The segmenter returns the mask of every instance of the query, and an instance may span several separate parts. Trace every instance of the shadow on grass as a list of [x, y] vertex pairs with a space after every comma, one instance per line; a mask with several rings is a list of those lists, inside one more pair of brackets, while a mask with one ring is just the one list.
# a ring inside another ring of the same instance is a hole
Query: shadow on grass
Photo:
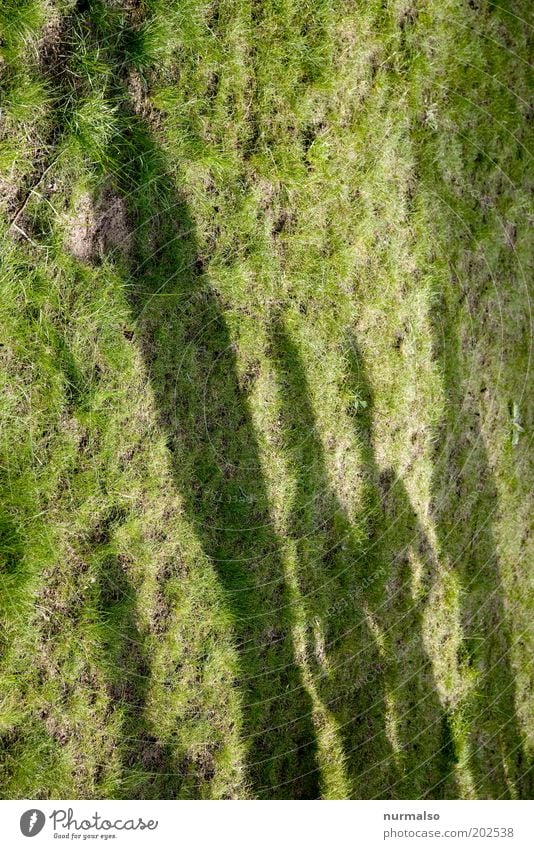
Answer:
[[176, 190], [164, 156], [141, 123], [136, 125], [128, 142], [127, 173], [122, 191], [129, 187], [130, 212], [135, 226], [128, 296], [153, 391], [160, 425], [166, 435], [177, 488], [183, 496], [186, 511], [205, 552], [214, 564], [234, 623], [235, 638], [241, 665], [240, 687], [244, 712], [243, 739], [248, 752], [247, 781], [252, 796], [314, 798], [319, 793], [314, 759], [316, 746], [309, 699], [295, 657], [293, 642], [293, 617], [280, 552], [280, 541], [271, 526], [270, 510], [244, 386], [240, 385], [234, 348], [219, 299], [205, 275], [195, 239], [195, 229], [186, 204]]
[[352, 521], [330, 484], [323, 448], [311, 403], [305, 368], [296, 344], [281, 321], [277, 321], [272, 333], [272, 345], [283, 401], [282, 419], [285, 445], [296, 485], [289, 532], [295, 541], [299, 591], [306, 613], [308, 637], [307, 658], [313, 686], [325, 710], [331, 711], [342, 740], [346, 777], [353, 796], [422, 798], [432, 788], [431, 797], [442, 797], [448, 788], [454, 796], [454, 752], [448, 715], [440, 703], [431, 665], [423, 644], [422, 619], [425, 597], [413, 599], [411, 549], [423, 550], [430, 582], [436, 568], [402, 482], [389, 469], [380, 475], [374, 453], [372, 434], [372, 395], [360, 354], [353, 339], [348, 352], [351, 391], [361, 401], [353, 421], [360, 449], [364, 485], [360, 515]]
[[376, 612], [376, 620], [385, 638], [390, 661], [387, 678], [392, 708], [392, 732], [398, 740], [401, 777], [390, 788], [390, 792], [403, 798], [457, 798], [458, 792], [454, 773], [457, 756], [453, 741], [450, 715], [440, 699], [431, 662], [424, 640], [425, 624], [424, 615], [439, 574], [439, 566], [426, 533], [419, 520], [403, 481], [392, 468], [378, 469], [373, 446], [373, 396], [363, 359], [355, 339], [351, 338], [348, 351], [351, 387], [354, 395], [364, 400], [366, 406], [353, 416], [355, 431], [360, 443], [368, 480], [375, 485], [370, 498], [376, 520], [370, 555], [377, 573], [384, 573], [385, 593]]
[[[476, 796], [482, 798], [532, 798], [534, 791], [534, 773], [526, 752], [515, 704], [515, 676], [511, 665], [512, 637], [505, 604], [498, 551], [493, 524], [499, 514], [497, 486], [490, 464], [480, 423], [480, 410], [471, 379], [469, 388], [465, 377], [467, 363], [450, 306], [444, 297], [439, 310], [441, 324], [434, 337], [443, 341], [434, 353], [441, 367], [447, 404], [446, 413], [437, 434], [433, 484], [433, 513], [441, 556], [457, 578], [460, 586], [462, 638], [458, 659], [460, 666], [476, 676], [476, 695], [467, 699], [464, 709], [468, 725], [469, 767]], [[484, 374], [480, 372], [478, 393], [486, 391]]]
[[[168, 777], [176, 768], [176, 761], [170, 747], [161, 744], [145, 720], [144, 709], [150, 683], [150, 654], [146, 633], [142, 633], [138, 625], [138, 601], [135, 587], [129, 577], [127, 566], [115, 552], [113, 538], [114, 530], [124, 519], [121, 511], [113, 510], [94, 527], [87, 540], [88, 554], [98, 562], [98, 579], [93, 585], [94, 598], [92, 606], [98, 627], [98, 653], [111, 705], [121, 716], [121, 734], [118, 744], [123, 772], [118, 795], [124, 798], [138, 798], [155, 799], [164, 797], [169, 787]], [[101, 777], [97, 771], [94, 782], [98, 787]]]

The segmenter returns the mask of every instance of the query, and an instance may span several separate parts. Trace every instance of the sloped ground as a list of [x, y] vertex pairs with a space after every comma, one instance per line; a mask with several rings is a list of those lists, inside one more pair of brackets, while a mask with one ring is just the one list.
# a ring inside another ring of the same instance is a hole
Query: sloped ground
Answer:
[[0, 310], [1, 412], [1, 795], [5, 798], [347, 798], [532, 798], [533, 702], [532, 469], [530, 252], [529, 5], [524, 2], [351, 2], [340, 0], [60, 2], [5, 0], [0, 11], [2, 257]]

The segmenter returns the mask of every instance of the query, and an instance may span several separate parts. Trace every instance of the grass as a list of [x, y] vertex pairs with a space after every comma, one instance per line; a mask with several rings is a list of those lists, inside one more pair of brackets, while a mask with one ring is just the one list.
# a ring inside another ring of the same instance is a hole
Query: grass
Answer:
[[528, 115], [530, 23], [527, 4], [428, 0], [423, 4], [319, 0], [114, 2], [32, 0], [3, 4], [0, 16], [2, 243], [0, 317], [1, 402], [0, 519], [2, 648], [0, 792], [4, 798], [531, 798], [533, 794], [531, 456], [529, 191], [532, 177]]

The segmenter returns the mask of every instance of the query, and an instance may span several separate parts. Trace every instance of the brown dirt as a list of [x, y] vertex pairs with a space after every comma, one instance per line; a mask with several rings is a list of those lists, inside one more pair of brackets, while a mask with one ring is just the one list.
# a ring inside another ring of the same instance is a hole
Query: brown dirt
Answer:
[[117, 251], [124, 255], [129, 256], [131, 245], [131, 235], [125, 200], [108, 188], [104, 190], [96, 204], [89, 193], [82, 195], [77, 204], [74, 215], [69, 224], [67, 242], [68, 249], [77, 258], [87, 262], [92, 262], [108, 253]]
[[158, 116], [147, 95], [147, 88], [146, 83], [140, 74], [136, 71], [132, 69], [128, 72], [126, 83], [130, 101], [130, 105], [136, 115], [142, 118], [148, 122], [153, 130], [157, 124], [157, 120]]
[[0, 212], [5, 212], [11, 210], [13, 206], [19, 190], [19, 188], [16, 182], [11, 182], [5, 179], [0, 179]]
[[76, 208], [75, 215], [70, 226], [67, 242], [68, 248], [73, 255], [79, 259], [90, 261], [93, 256], [93, 243], [95, 227], [95, 220], [93, 203], [90, 195], [84, 195], [77, 204]]
[[41, 70], [49, 79], [57, 76], [60, 71], [64, 70], [64, 58], [62, 55], [62, 44], [64, 36], [62, 17], [58, 14], [53, 14], [46, 23], [43, 29], [37, 46], [38, 62]]

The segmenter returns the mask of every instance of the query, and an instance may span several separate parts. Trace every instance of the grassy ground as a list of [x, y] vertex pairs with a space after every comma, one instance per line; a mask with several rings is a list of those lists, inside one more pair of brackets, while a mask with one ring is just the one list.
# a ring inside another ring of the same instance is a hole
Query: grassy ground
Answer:
[[527, 2], [288, 0], [130, 0], [123, 2], [5, 0], [0, 10], [1, 367], [0, 520], [1, 553], [0, 792], [4, 798], [451, 798], [533, 797], [534, 730], [531, 453], [529, 195], [532, 173], [527, 127], [531, 22]]

